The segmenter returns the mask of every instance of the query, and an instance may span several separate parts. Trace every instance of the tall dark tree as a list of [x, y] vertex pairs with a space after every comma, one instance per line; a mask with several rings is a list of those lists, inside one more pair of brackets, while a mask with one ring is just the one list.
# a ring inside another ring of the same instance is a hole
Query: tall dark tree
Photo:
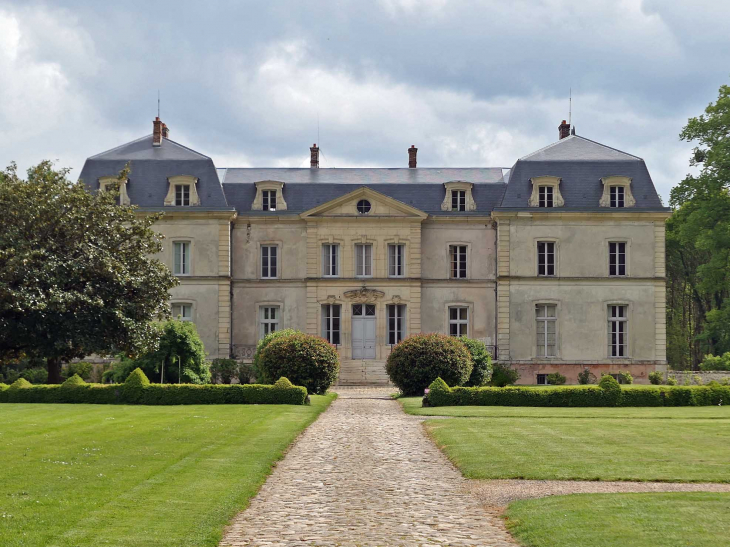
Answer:
[[720, 354], [730, 350], [730, 85], [720, 87], [718, 100], [706, 108], [703, 115], [690, 119], [680, 135], [680, 139], [697, 143], [689, 164], [702, 167], [698, 175], [688, 175], [671, 193], [670, 205], [676, 210], [667, 225], [667, 252], [669, 283], [668, 314], [668, 351], [670, 358], [681, 359], [689, 366], [696, 367], [704, 353]]
[[[169, 315], [169, 290], [178, 283], [167, 267], [152, 256], [161, 250], [160, 236], [150, 228], [160, 215], [139, 215], [133, 207], [117, 205], [118, 185], [107, 192], [91, 193], [82, 182], [69, 182], [66, 169], [55, 170], [50, 162], [43, 162], [28, 170], [26, 181], [19, 177], [14, 163], [0, 174], [0, 356], [24, 355], [46, 359], [50, 383], [60, 382], [61, 362], [91, 354], [124, 353], [134, 355], [155, 347], [159, 330], [154, 328], [152, 321]], [[128, 177], [128, 168], [120, 174], [120, 181]]]

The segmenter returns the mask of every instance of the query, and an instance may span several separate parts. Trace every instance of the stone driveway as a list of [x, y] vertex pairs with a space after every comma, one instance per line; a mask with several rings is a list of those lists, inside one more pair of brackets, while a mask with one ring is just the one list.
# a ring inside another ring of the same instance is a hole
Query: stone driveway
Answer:
[[248, 508], [237, 516], [226, 531], [221, 546], [425, 546], [430, 545], [471, 546], [512, 546], [516, 543], [510, 538], [497, 514], [487, 512], [467, 490], [467, 483], [439, 450], [426, 436], [419, 420], [405, 414], [389, 396], [393, 388], [338, 388], [339, 397], [299, 439], [276, 468]]

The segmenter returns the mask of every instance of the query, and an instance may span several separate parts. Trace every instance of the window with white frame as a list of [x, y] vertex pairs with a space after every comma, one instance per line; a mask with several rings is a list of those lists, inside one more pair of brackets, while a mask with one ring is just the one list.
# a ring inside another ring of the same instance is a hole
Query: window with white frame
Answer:
[[322, 255], [323, 271], [323, 275], [329, 277], [335, 277], [339, 276], [339, 244], [323, 244], [322, 248], [323, 252]]
[[548, 374], [543, 373], [535, 375], [537, 376], [537, 385], [548, 385], [547, 379], [548, 375]]
[[261, 277], [271, 279], [278, 277], [278, 246], [274, 245], [261, 245]]
[[554, 206], [553, 201], [553, 186], [539, 186], [539, 207], [551, 208]]
[[175, 185], [175, 206], [190, 206], [190, 186], [185, 184], [186, 185], [181, 185], [177, 184], [179, 185]]
[[556, 326], [557, 320], [555, 304], [536, 304], [537, 338], [537, 357], [556, 357]]
[[452, 208], [451, 206], [452, 211], [466, 211], [466, 190], [452, 190], [451, 193]]
[[448, 308], [449, 316], [449, 334], [452, 336], [468, 336], [468, 307], [464, 306], [452, 306]]
[[610, 207], [617, 208], [623, 208], [625, 205], [625, 190], [624, 186], [610, 186]]
[[190, 249], [190, 242], [173, 242], [173, 252], [174, 256], [173, 265], [173, 271], [174, 275], [190, 275], [191, 270]]
[[449, 245], [450, 265], [450, 278], [455, 279], [463, 279], [467, 277], [467, 245]]
[[628, 318], [627, 313], [628, 309], [628, 305], [608, 305], [608, 351], [609, 357], [621, 358], [628, 356]]
[[192, 304], [188, 303], [173, 303], [171, 307], [172, 315], [173, 319], [177, 319], [181, 321], [193, 321], [192, 312], [193, 308]]
[[332, 344], [336, 345], [340, 345], [341, 336], [340, 332], [341, 328], [341, 304], [326, 304], [322, 306], [322, 332], [325, 339]]
[[406, 306], [403, 304], [389, 304], [387, 307], [388, 333], [388, 344], [393, 345], [397, 344], [405, 337], [405, 324]]
[[626, 242], [609, 242], [609, 276], [626, 276]]
[[262, 210], [267, 211], [276, 211], [276, 200], [277, 190], [262, 190]]
[[405, 274], [405, 245], [401, 244], [388, 244], [388, 273], [389, 277], [403, 277]]
[[372, 276], [372, 244], [355, 244], [356, 264], [356, 276], [363, 277], [367, 277]]
[[279, 330], [279, 326], [280, 306], [260, 306], [260, 337], [262, 338], [272, 332]]
[[555, 276], [555, 242], [542, 242], [537, 242], [537, 254], [538, 276]]

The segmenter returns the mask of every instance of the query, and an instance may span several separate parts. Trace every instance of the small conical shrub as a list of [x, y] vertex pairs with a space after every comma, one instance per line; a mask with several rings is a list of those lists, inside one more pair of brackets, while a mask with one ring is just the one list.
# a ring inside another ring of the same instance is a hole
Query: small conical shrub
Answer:
[[150, 385], [150, 382], [148, 378], [140, 368], [136, 368], [136, 369], [132, 371], [125, 381], [125, 387], [145, 387]]
[[29, 388], [33, 386], [30, 382], [23, 378], [20, 378], [14, 382], [8, 389], [12, 390]]
[[424, 401], [427, 401], [430, 406], [446, 406], [450, 404], [450, 397], [451, 389], [441, 377], [438, 377], [430, 384], [428, 389], [429, 391], [426, 397], [424, 397]]
[[87, 385], [86, 383], [78, 374], [74, 374], [74, 375], [70, 377], [62, 383], [62, 387], [66, 388], [70, 388]]
[[274, 388], [281, 389], [285, 389], [293, 387], [293, 385], [286, 377], [282, 377], [274, 383]]

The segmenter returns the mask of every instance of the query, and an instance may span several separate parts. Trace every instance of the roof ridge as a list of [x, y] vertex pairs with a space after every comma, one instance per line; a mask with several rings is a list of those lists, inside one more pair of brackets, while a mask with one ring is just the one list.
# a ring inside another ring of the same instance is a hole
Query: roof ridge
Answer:
[[[95, 159], [133, 144], [153, 137], [152, 133], [125, 143], [97, 154], [86, 159]], [[211, 159], [210, 157], [200, 153], [173, 140], [166, 137], [164, 140], [182, 149], [192, 153], [198, 156], [202, 159]], [[185, 160], [176, 160], [180, 162]], [[144, 160], [136, 160], [140, 162]]]
[[165, 138], [164, 140], [171, 143], [176, 145], [181, 148], [198, 155], [206, 159], [211, 159], [210, 157], [179, 143], [168, 138]]
[[147, 138], [152, 137], [152, 134], [150, 134], [117, 146], [89, 157], [86, 159], [94, 159], [98, 157], [109, 153], [129, 145], [143, 140]]
[[[579, 135], [569, 135], [568, 137], [559, 140], [543, 147], [525, 156], [520, 157], [517, 161], [525, 160], [542, 152], [572, 139], [579, 139], [619, 153], [643, 162], [643, 159], [634, 155], [587, 138]], [[579, 160], [570, 160], [573, 161], [581, 161]], [[593, 160], [585, 160], [588, 161], [595, 161]]]

